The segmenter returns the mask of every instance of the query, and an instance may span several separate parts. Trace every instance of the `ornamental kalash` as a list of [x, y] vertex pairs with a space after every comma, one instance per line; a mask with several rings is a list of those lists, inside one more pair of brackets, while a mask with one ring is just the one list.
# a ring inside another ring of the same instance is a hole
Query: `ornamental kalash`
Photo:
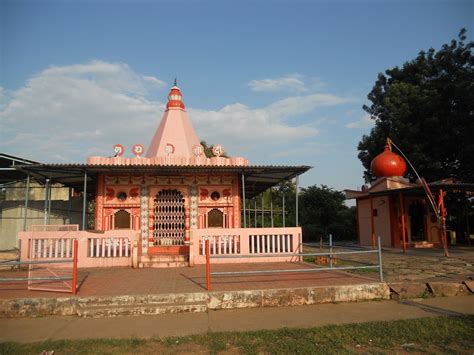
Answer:
[[[301, 242], [301, 227], [273, 228], [250, 228], [250, 217], [247, 200], [256, 196], [280, 182], [295, 178], [311, 168], [307, 166], [251, 166], [244, 157], [226, 157], [222, 144], [213, 145], [213, 157], [208, 158], [187, 114], [180, 89], [175, 84], [169, 94], [165, 112], [146, 150], [142, 144], [136, 144], [132, 147], [133, 157], [125, 157], [125, 147], [119, 144], [114, 146], [115, 156], [111, 157], [92, 156], [88, 158], [87, 164], [34, 164], [23, 167], [23, 171], [36, 177], [48, 177], [47, 185], [55, 182], [74, 187], [76, 193], [80, 190], [84, 199], [82, 225], [54, 226], [38, 226], [30, 231], [19, 233], [22, 259], [64, 257], [73, 238], [78, 240], [79, 267], [116, 266], [151, 267], [165, 267], [188, 266], [205, 262], [204, 242], [209, 240], [211, 254], [248, 255], [253, 257], [236, 259], [216, 259], [216, 262], [290, 261], [288, 254], [296, 252]], [[94, 217], [87, 215], [91, 205], [95, 206]], [[93, 217], [94, 231], [87, 230], [87, 226]], [[286, 254], [279, 258], [268, 258], [267, 254]]]

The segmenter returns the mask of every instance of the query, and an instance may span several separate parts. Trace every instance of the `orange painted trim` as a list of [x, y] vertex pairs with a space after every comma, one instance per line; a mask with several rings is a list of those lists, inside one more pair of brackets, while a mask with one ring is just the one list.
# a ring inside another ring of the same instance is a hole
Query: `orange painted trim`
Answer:
[[72, 282], [72, 294], [75, 295], [77, 294], [77, 279], [78, 251], [78, 241], [76, 238], [73, 243], [73, 263]]
[[447, 211], [444, 204], [444, 193], [442, 189], [439, 190], [439, 195], [438, 210], [440, 211], [442, 219], [442, 242], [444, 250], [444, 256], [448, 257], [449, 255], [447, 242], [446, 227], [446, 223]]
[[104, 175], [100, 174], [97, 179], [96, 182], [96, 193], [95, 216], [95, 230], [105, 230], [104, 223], [104, 217], [105, 219], [104, 212], [103, 196], [104, 184]]
[[357, 235], [358, 243], [360, 244], [361, 241], [360, 236], [360, 231], [359, 212], [359, 208], [358, 199], [356, 199], [356, 223]]
[[181, 255], [185, 254], [185, 255], [189, 254], [189, 246], [151, 246], [153, 247], [148, 247], [148, 254], [166, 254], [177, 255]]
[[399, 193], [400, 207], [401, 216], [402, 228], [402, 248], [404, 253], [406, 252], [407, 244], [406, 227], [405, 216], [404, 201], [402, 193]]
[[371, 240], [372, 248], [375, 248], [375, 225], [374, 221], [373, 204], [373, 199], [371, 195], [370, 198], [370, 206], [371, 224]]
[[211, 291], [211, 284], [210, 265], [210, 245], [209, 240], [206, 240], [205, 242], [205, 246], [206, 266], [206, 285], [207, 291]]

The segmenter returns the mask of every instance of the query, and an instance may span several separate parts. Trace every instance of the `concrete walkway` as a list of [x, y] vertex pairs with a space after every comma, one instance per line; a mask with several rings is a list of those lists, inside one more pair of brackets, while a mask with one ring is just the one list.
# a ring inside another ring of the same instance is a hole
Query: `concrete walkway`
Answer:
[[[127, 267], [93, 268], [84, 268], [79, 270], [78, 281], [79, 286], [78, 295], [82, 297], [93, 296], [105, 296], [132, 295], [205, 292], [206, 278], [205, 265], [197, 265], [193, 267], [167, 268], [154, 268], [134, 269]], [[335, 271], [320, 272], [292, 273], [286, 272], [271, 274], [246, 275], [212, 276], [212, 291], [220, 291], [253, 290], [321, 286], [350, 285], [364, 284], [375, 281], [364, 276]], [[315, 265], [295, 262], [291, 263], [251, 263], [219, 264], [210, 266], [212, 272], [218, 271], [241, 272], [260, 270], [267, 270], [308, 269], [315, 268]], [[26, 282], [14, 282], [10, 283], [0, 283], [0, 299], [72, 297], [71, 294], [54, 292], [28, 291]], [[23, 270], [2, 270], [0, 274], [0, 278], [8, 278], [27, 277], [29, 271]]]
[[121, 338], [138, 337], [143, 338], [156, 337], [179, 336], [220, 331], [244, 331], [266, 329], [276, 329], [284, 327], [315, 327], [334, 324], [356, 323], [374, 321], [387, 321], [425, 317], [470, 315], [474, 314], [474, 296], [437, 298], [411, 300], [329, 304], [293, 307], [240, 309], [223, 311], [213, 311], [206, 313], [191, 313], [169, 314], [154, 316], [143, 316], [108, 318], [49, 317], [39, 318], [0, 319], [0, 341], [33, 342], [48, 340], [98, 338]]

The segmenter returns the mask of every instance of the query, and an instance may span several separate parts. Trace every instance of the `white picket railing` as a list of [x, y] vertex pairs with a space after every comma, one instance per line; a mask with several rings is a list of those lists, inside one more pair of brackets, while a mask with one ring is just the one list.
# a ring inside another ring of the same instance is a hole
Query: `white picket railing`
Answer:
[[88, 238], [89, 250], [89, 257], [95, 258], [108, 257], [106, 258], [115, 257], [129, 257], [130, 253], [131, 245], [131, 241], [126, 237], [108, 237], [106, 238]]
[[[287, 254], [298, 252], [298, 246], [301, 242], [301, 227], [291, 227], [287, 228], [244, 228], [224, 229], [220, 228], [191, 230], [191, 240], [190, 259], [191, 265], [196, 264], [201, 264], [205, 262], [205, 243], [209, 240], [209, 249], [210, 255], [230, 255], [243, 256], [238, 262], [289, 261], [295, 259]], [[215, 259], [219, 263], [226, 263], [237, 262], [235, 258]], [[282, 254], [281, 258], [275, 258], [274, 254]], [[272, 253], [273, 257], [267, 257]]]
[[254, 235], [249, 235], [249, 252], [252, 254], [271, 254], [286, 253], [290, 253], [294, 251], [293, 244], [293, 234], [256, 234]]
[[210, 255], [235, 255], [240, 253], [240, 235], [214, 235], [212, 236], [208, 236], [201, 238], [199, 251], [200, 255], [205, 255], [205, 241], [209, 240]]
[[30, 258], [35, 259], [59, 259], [72, 258], [73, 248], [73, 239], [69, 238], [40, 238], [38, 239], [31, 239], [29, 244], [30, 248]]
[[44, 230], [23, 232], [19, 233], [20, 244], [21, 248], [20, 253], [20, 261], [26, 261], [33, 259], [39, 259], [43, 260], [52, 259], [63, 259], [72, 257], [74, 240], [78, 240], [78, 267], [100, 267], [123, 266], [133, 266], [133, 255], [137, 261], [136, 250], [133, 246], [133, 241], [139, 239], [139, 235], [137, 231], [129, 230], [120, 230], [106, 231], [102, 233], [83, 231], [75, 231], [73, 226], [64, 230], [48, 231]]

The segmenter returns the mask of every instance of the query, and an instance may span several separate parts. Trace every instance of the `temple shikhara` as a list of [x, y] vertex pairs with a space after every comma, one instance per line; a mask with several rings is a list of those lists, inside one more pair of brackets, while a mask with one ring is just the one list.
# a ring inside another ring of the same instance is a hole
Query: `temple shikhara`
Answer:
[[[296, 252], [302, 241], [300, 226], [277, 228], [271, 226], [260, 228], [249, 228], [248, 199], [256, 196], [280, 182], [294, 178], [311, 168], [307, 166], [252, 166], [246, 158], [226, 156], [223, 145], [217, 144], [212, 147], [212, 157], [207, 157], [188, 115], [180, 90], [176, 84], [170, 90], [165, 111], [147, 147], [138, 143], [128, 149], [134, 155], [126, 157], [126, 148], [120, 144], [114, 145], [114, 155], [109, 157], [90, 156], [85, 164], [44, 164], [31, 162], [17, 167], [17, 171], [44, 183], [45, 193], [44, 223], [32, 226], [25, 224], [24, 231], [19, 233], [22, 259], [69, 253], [71, 238], [79, 241], [79, 266], [114, 266], [157, 267], [186, 266], [204, 262], [203, 249], [204, 241], [209, 239], [212, 254], [256, 255], [251, 261], [266, 261], [265, 254], [276, 253], [286, 254]], [[82, 216], [63, 218], [64, 223], [49, 223], [54, 217], [51, 212], [51, 188], [55, 183], [68, 188], [75, 204], [82, 203]], [[281, 260], [289, 260], [288, 256], [282, 256]], [[232, 262], [232, 260], [219, 260], [219, 262]]]

